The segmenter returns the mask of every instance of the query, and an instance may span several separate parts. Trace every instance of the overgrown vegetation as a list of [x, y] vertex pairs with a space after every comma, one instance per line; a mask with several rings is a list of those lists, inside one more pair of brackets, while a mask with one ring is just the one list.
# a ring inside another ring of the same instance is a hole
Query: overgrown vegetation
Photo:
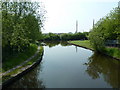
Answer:
[[[2, 2], [1, 10], [2, 16], [2, 71], [3, 73], [10, 69], [14, 68], [15, 66], [19, 65], [30, 58], [30, 57], [34, 55], [38, 49], [38, 47], [36, 43], [36, 41], [42, 38], [42, 34], [41, 29], [43, 27], [44, 17], [45, 11], [43, 7], [40, 3], [36, 2], [19, 2], [9, 1], [7, 2]], [[28, 63], [31, 64], [38, 59], [43, 50], [43, 48], [42, 47], [38, 55], [36, 56], [30, 61]], [[18, 69], [20, 71], [19, 69], [23, 67], [21, 67], [16, 69], [10, 73], [17, 73]], [[7, 75], [5, 79], [8, 78], [12, 77], [11, 76]], [[26, 65], [27, 66], [29, 64], [26, 64]]]
[[108, 47], [106, 49], [106, 53], [109, 55], [120, 59], [120, 49], [119, 48], [115, 48], [111, 47], [112, 48]]
[[29, 58], [33, 55], [34, 55], [37, 50], [37, 48], [38, 46], [34, 44], [30, 44], [30, 46], [23, 52], [16, 54], [17, 55], [8, 56], [4, 62], [3, 61], [2, 68], [2, 72], [4, 72], [20, 64]]
[[77, 33], [59, 33], [61, 34], [57, 33], [55, 34], [53, 33], [43, 34], [43, 39], [41, 40], [46, 41], [62, 41], [75, 40], [87, 40], [88, 38], [87, 39], [88, 35], [88, 32], [82, 32], [84, 33], [79, 32]]
[[27, 66], [28, 67], [29, 67], [33, 64], [35, 64], [33, 63], [42, 57], [43, 49], [43, 47], [41, 46], [39, 51], [36, 56], [25, 64], [18, 68], [17, 68], [9, 73], [3, 76], [2, 78], [3, 82], [7, 80], [17, 74], [25, 70]]
[[39, 60], [39, 56], [41, 59], [41, 54], [42, 54], [44, 50], [42, 46], [41, 45], [40, 50], [38, 53], [36, 57], [35, 57], [25, 64], [26, 67], [26, 65], [30, 65], [33, 64], [38, 58]]
[[101, 19], [94, 25], [92, 30], [90, 32], [89, 37], [91, 44], [94, 49], [94, 50], [102, 52], [106, 51], [105, 50], [105, 42], [108, 40], [118, 40], [120, 44], [120, 8], [118, 7], [117, 7], [115, 8], [106, 16]]
[[[35, 41], [41, 38], [41, 27], [43, 26], [44, 16], [44, 11], [40, 5], [39, 3], [35, 2], [2, 2], [2, 59], [3, 63], [7, 62], [8, 58], [8, 57], [17, 55], [18, 54], [19, 56], [19, 53], [24, 52], [24, 51], [29, 49], [31, 43], [35, 43]], [[11, 59], [8, 61], [12, 62]], [[17, 63], [17, 60], [16, 61]]]

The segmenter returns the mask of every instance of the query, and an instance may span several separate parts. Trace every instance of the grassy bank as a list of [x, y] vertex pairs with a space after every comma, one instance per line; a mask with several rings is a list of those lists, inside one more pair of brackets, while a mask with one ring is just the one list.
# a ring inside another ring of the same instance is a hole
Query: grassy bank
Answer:
[[[106, 47], [106, 52], [103, 52], [106, 54], [115, 58], [120, 59], [120, 49], [112, 47], [113, 48], [109, 47]], [[88, 48], [94, 50], [90, 44], [90, 41], [89, 40], [79, 41], [81, 40], [77, 41], [68, 41], [69, 43], [77, 45], [83, 47]]]
[[39, 51], [37, 55], [32, 59], [24, 65], [22, 66], [31, 65], [41, 56], [41, 55], [43, 51], [44, 50], [42, 46], [41, 46]]
[[77, 41], [67, 41], [70, 43], [84, 47], [88, 48], [89, 49], [93, 49], [91, 45], [90, 46], [90, 41], [89, 40], [79, 41], [81, 40]]
[[[31, 60], [27, 62], [23, 65], [17, 68], [16, 68], [8, 73], [2, 76], [2, 82], [4, 82], [11, 78], [24, 71], [28, 68], [29, 68], [33, 65], [34, 65], [35, 62], [39, 60], [42, 56], [42, 54], [44, 50], [42, 46], [41, 45], [40, 49], [35, 48], [38, 47], [36, 45], [32, 45], [32, 49], [34, 46], [35, 52], [31, 55], [33, 56], [34, 55], [36, 56], [32, 58], [31, 59]], [[29, 50], [25, 53], [24, 51], [24, 54], [26, 54], [26, 53], [31, 51], [31, 52], [33, 51]], [[23, 63], [25, 61], [27, 60], [25, 58], [24, 61], [22, 59]], [[19, 64], [16, 64], [18, 65], [22, 63], [22, 62], [20, 63], [19, 61]], [[31, 57], [32, 56], [29, 57], [27, 59]], [[36, 52], [37, 50], [37, 53]], [[23, 53], [22, 52], [22, 54], [23, 54]], [[17, 58], [16, 57], [16, 59], [17, 59]], [[10, 61], [10, 63], [11, 63], [11, 62]], [[17, 65], [15, 65], [15, 66], [16, 66]], [[4, 69], [4, 68], [3, 67], [3, 69]], [[36, 54], [35, 54], [35, 53], [36, 53]]]
[[28, 49], [21, 53], [19, 53], [15, 55], [7, 57], [7, 58], [2, 64], [2, 72], [4, 72], [20, 64], [33, 55], [34, 55], [37, 50], [38, 46], [34, 44], [30, 44], [30, 48], [29, 46]]
[[106, 49], [106, 53], [109, 55], [114, 57], [120, 59], [120, 49], [119, 48], [107, 47]]

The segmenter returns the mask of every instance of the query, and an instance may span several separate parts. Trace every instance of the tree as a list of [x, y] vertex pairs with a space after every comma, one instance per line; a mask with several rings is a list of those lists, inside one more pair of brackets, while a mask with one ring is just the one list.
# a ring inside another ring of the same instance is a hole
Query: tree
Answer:
[[120, 26], [119, 28], [120, 24], [120, 8], [117, 7], [111, 11], [108, 15], [101, 19], [96, 23], [94, 27], [90, 32], [89, 37], [91, 44], [96, 51], [104, 51], [105, 49], [105, 42], [108, 40], [119, 40], [120, 42]]
[[30, 43], [33, 43], [40, 38], [41, 38], [41, 29], [43, 25], [44, 17], [43, 13], [41, 13], [41, 9], [42, 10], [39, 4], [40, 3], [34, 2], [3, 2], [2, 5], [2, 43], [3, 52], [14, 53], [24, 51], [26, 47], [27, 48], [29, 47]]

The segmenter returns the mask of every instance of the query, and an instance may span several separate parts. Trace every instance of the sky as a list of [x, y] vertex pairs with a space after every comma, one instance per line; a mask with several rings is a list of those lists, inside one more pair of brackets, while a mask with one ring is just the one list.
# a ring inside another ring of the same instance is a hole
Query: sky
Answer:
[[78, 22], [78, 32], [88, 32], [92, 28], [93, 22], [93, 18], [95, 21], [95, 23], [101, 18], [105, 16], [114, 8], [118, 6], [118, 4], [119, 0], [41, 0], [40, 2], [42, 1], [45, 7], [45, 9], [47, 12], [45, 15], [46, 19], [44, 23], [44, 29], [41, 31], [44, 33], [50, 33], [48, 32], [57, 33], [67, 33], [72, 32], [73, 34], [76, 30], [76, 19]]

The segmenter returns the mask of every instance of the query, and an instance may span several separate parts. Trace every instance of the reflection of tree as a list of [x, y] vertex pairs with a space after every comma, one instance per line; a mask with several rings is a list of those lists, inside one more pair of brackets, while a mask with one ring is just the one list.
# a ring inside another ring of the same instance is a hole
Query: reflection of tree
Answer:
[[46, 41], [45, 43], [48, 47], [49, 45], [49, 48], [53, 47], [59, 44], [61, 42], [57, 41]]
[[9, 88], [45, 88], [45, 84], [44, 86], [42, 81], [37, 78], [40, 76], [38, 76], [41, 70], [41, 66], [42, 65], [38, 66], [31, 71], [29, 72], [25, 75], [19, 80], [12, 84]]
[[119, 71], [120, 65], [120, 61], [115, 60], [108, 57], [104, 55], [96, 53], [95, 53], [89, 58], [89, 62], [85, 64], [88, 66], [86, 71], [88, 74], [90, 76], [94, 79], [96, 79], [100, 77], [99, 75], [102, 74], [104, 78], [104, 80], [108, 83], [114, 88], [120, 87], [120, 77], [119, 79], [120, 75]]
[[66, 42], [68, 41], [62, 41], [59, 43], [63, 46], [72, 46]]
[[70, 46], [70, 44], [69, 44], [65, 41], [47, 41], [43, 43], [47, 44], [46, 45], [50, 47], [50, 48], [55, 46], [59, 44], [61, 44], [63, 46]]

